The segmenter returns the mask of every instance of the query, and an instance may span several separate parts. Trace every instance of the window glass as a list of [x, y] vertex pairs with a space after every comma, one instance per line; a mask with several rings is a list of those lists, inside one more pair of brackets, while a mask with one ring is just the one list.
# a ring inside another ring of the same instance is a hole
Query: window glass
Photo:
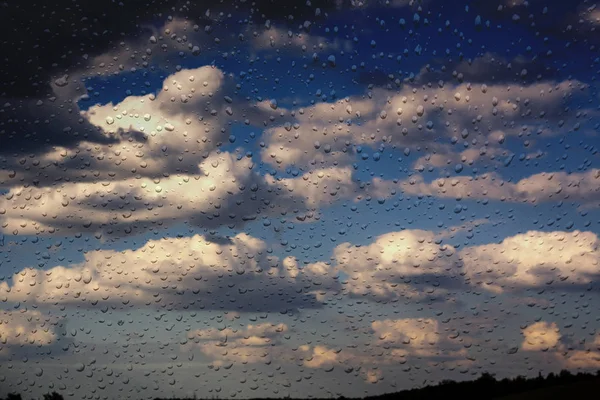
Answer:
[[[445, 384], [440, 393], [510, 393], [589, 379], [600, 369], [600, 212], [600, 155], [598, 91], [600, 10], [593, 1], [507, 0], [376, 0], [38, 1], [0, 3], [0, 398], [95, 399], [213, 398], [326, 398], [371, 396]], [[448, 382], [475, 381], [458, 388]]]

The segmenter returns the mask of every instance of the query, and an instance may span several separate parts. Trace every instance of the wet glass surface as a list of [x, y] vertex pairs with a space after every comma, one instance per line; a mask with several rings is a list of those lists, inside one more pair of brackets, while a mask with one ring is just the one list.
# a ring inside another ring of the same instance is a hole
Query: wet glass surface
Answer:
[[68, 399], [144, 399], [179, 396], [210, 398], [368, 396], [425, 386], [445, 380], [470, 380], [488, 372], [498, 378], [600, 369], [600, 212], [600, 188], [598, 74], [600, 67], [600, 10], [593, 1], [496, 0], [232, 1], [57, 1], [1, 2], [0, 133], [0, 397], [17, 391], [27, 400], [55, 391]]

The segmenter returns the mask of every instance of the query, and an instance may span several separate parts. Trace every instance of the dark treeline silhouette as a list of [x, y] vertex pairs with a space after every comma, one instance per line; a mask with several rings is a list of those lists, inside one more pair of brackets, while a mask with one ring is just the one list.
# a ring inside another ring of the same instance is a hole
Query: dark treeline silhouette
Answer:
[[[63, 396], [56, 392], [54, 392], [47, 394], [43, 395], [43, 400], [64, 400]], [[5, 398], [5, 400], [23, 400], [22, 396], [20, 394], [12, 393]]]
[[[445, 380], [435, 385], [376, 396], [366, 397], [362, 400], [381, 400], [404, 399], [402, 400], [451, 398], [462, 399], [501, 399], [512, 400], [565, 399], [565, 393], [560, 391], [559, 388], [566, 388], [569, 395], [575, 395], [590, 394], [582, 399], [595, 398], [600, 391], [600, 370], [595, 373], [580, 373], [574, 374], [564, 369], [558, 374], [550, 373], [545, 377], [540, 374], [534, 378], [528, 378], [520, 376], [511, 379], [507, 378], [498, 381], [492, 374], [484, 373], [476, 380], [457, 382], [450, 380]], [[525, 394], [525, 397], [512, 397], [520, 394]], [[173, 400], [193, 400], [191, 399], [169, 399]], [[544, 392], [543, 389], [550, 389], [550, 392]], [[329, 399], [312, 399], [315, 400], [333, 400]], [[337, 400], [344, 400], [343, 396]], [[157, 398], [154, 400], [167, 400]], [[292, 400], [290, 397], [285, 400]]]
[[[578, 398], [596, 398], [600, 390], [600, 369], [595, 374], [582, 372], [575, 374], [563, 369], [559, 374], [550, 373], [545, 377], [540, 374], [534, 378], [528, 378], [520, 376], [511, 379], [507, 378], [498, 381], [492, 374], [484, 373], [476, 380], [458, 382], [450, 380], [443, 380], [439, 384], [387, 394], [362, 398], [365, 400], [418, 399], [457, 398], [462, 400], [467, 399], [535, 400], [542, 399], [561, 399], [574, 396]], [[43, 400], [64, 400], [63, 396], [54, 392], [43, 396]], [[0, 400], [24, 400], [20, 394], [11, 393], [5, 398]], [[191, 399], [169, 399], [173, 400], [193, 400]], [[311, 399], [314, 400], [333, 400], [329, 399]], [[288, 396], [285, 400], [292, 400]], [[344, 396], [337, 399], [344, 400]], [[158, 398], [154, 400], [168, 400]]]

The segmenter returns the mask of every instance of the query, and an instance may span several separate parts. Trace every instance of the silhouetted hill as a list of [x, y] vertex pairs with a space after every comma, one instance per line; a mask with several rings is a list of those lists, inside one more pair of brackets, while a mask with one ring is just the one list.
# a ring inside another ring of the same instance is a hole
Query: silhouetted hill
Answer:
[[593, 380], [563, 385], [559, 385], [543, 388], [533, 390], [501, 397], [496, 400], [561, 400], [569, 398], [578, 399], [591, 399], [599, 397], [600, 383], [599, 379], [593, 379]]
[[[600, 392], [600, 370], [596, 374], [586, 373], [573, 374], [568, 371], [564, 370], [557, 374], [552, 373], [545, 377], [540, 375], [534, 378], [527, 378], [520, 376], [510, 379], [496, 380], [493, 375], [485, 373], [476, 380], [459, 382], [446, 380], [434, 385], [376, 396], [366, 397], [362, 400], [393, 400], [400, 399], [404, 400], [449, 398], [470, 399], [523, 400], [552, 399], [563, 399], [567, 396], [575, 395], [580, 397], [585, 396], [590, 398]], [[296, 399], [286, 398], [286, 400], [302, 400]], [[332, 400], [328, 399], [312, 399], [315, 400]], [[187, 400], [185, 399], [169, 399], [173, 400]], [[167, 400], [158, 398], [154, 400]], [[343, 400], [343, 396], [337, 400]]]
[[[600, 389], [600, 369], [596, 374], [586, 373], [573, 374], [568, 371], [564, 370], [557, 374], [551, 373], [544, 378], [541, 374], [534, 378], [527, 378], [520, 376], [510, 379], [497, 380], [494, 376], [488, 373], [483, 373], [477, 380], [457, 382], [449, 380], [445, 380], [435, 385], [376, 396], [365, 397], [364, 400], [385, 400], [400, 399], [404, 400], [449, 398], [470, 399], [521, 400], [557, 400], [569, 397], [594, 399], [599, 397]], [[63, 400], [62, 395], [55, 393], [44, 395], [43, 400]], [[23, 400], [19, 394], [9, 394], [4, 400]], [[310, 399], [313, 400], [332, 400], [330, 397], [326, 399]], [[168, 399], [172, 400], [193, 400], [191, 399]], [[288, 400], [302, 400], [300, 399], [284, 398]], [[155, 400], [168, 400], [166, 399], [156, 398]], [[337, 400], [347, 399], [342, 397]], [[257, 398], [253, 400], [263, 400]]]
[[[447, 380], [434, 385], [377, 396], [369, 397], [370, 400], [379, 400], [402, 399], [410, 400], [417, 399], [432, 399], [446, 397], [465, 399], [501, 399], [505, 400], [524, 399], [531, 399], [539, 392], [540, 399], [545, 399], [550, 397], [543, 397], [545, 393], [554, 393], [555, 388], [561, 388], [575, 386], [591, 390], [593, 387], [596, 394], [600, 387], [600, 370], [596, 374], [584, 373], [573, 374], [563, 369], [559, 374], [550, 374], [546, 377], [540, 376], [533, 378], [527, 378], [520, 376], [510, 379], [497, 380], [491, 374], [485, 373], [476, 380], [459, 382]], [[526, 397], [516, 397], [522, 394]]]

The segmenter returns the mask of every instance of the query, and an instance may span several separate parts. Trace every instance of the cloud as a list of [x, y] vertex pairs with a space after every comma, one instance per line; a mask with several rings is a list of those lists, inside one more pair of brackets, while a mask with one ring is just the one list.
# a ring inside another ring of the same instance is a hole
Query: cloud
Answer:
[[222, 92], [225, 78], [221, 71], [212, 67], [203, 67], [192, 70], [182, 70], [165, 79], [162, 90], [156, 95], [130, 96], [117, 104], [96, 105], [81, 113], [82, 117], [110, 137], [125, 132], [138, 132], [142, 137], [133, 136], [117, 145], [83, 142], [73, 149], [60, 147], [39, 156], [33, 161], [25, 159], [7, 164], [20, 165], [16, 170], [6, 169], [0, 171], [0, 182], [9, 192], [0, 201], [0, 230], [16, 234], [99, 232], [109, 235], [122, 235], [184, 221], [201, 226], [241, 225], [262, 215], [281, 214], [294, 210], [298, 218], [307, 218], [303, 209], [329, 205], [337, 198], [351, 196], [355, 189], [349, 168], [328, 168], [295, 179], [265, 178], [253, 171], [254, 166], [251, 157], [221, 152], [217, 149], [227, 130], [223, 127], [238, 120], [230, 116], [238, 114], [248, 124], [257, 124], [273, 110], [263, 103], [244, 111], [244, 100], [240, 105]]
[[577, 89], [585, 87], [579, 82], [564, 81], [559, 83], [545, 82], [519, 87], [512, 87], [504, 85], [474, 85], [468, 84], [435, 86], [431, 88], [420, 89], [408, 87], [402, 89], [399, 94], [392, 96], [386, 91], [374, 90], [367, 96], [376, 102], [376, 114], [366, 118], [367, 122], [361, 125], [361, 130], [365, 132], [375, 132], [368, 138], [364, 136], [364, 143], [376, 143], [382, 141], [400, 146], [426, 145], [434, 149], [440, 135], [450, 142], [452, 138], [459, 140], [485, 135], [492, 130], [518, 131], [522, 124], [545, 126], [551, 119], [557, 122], [563, 113], [561, 106]]
[[198, 346], [203, 354], [212, 360], [212, 365], [219, 367], [229, 363], [252, 364], [262, 362], [270, 362], [284, 351], [279, 345], [283, 334], [288, 331], [287, 325], [282, 323], [278, 324], [263, 323], [256, 325], [249, 325], [240, 329], [227, 328], [219, 330], [213, 328], [197, 330], [188, 334], [188, 343], [182, 347], [186, 352]]
[[238, 98], [232, 80], [226, 77], [222, 71], [212, 66], [205, 66], [194, 69], [184, 69], [165, 78], [161, 90], [156, 94], [150, 94], [143, 96], [129, 96], [117, 104], [111, 103], [93, 106], [80, 114], [108, 135], [113, 135], [118, 131], [139, 132], [142, 136], [141, 140], [123, 144], [114, 149], [102, 149], [109, 154], [119, 151], [112, 159], [121, 161], [117, 168], [128, 172], [134, 168], [140, 173], [152, 176], [159, 175], [166, 171], [181, 172], [187, 169], [194, 171], [196, 166], [191, 160], [197, 158], [196, 154], [206, 157], [212, 151], [218, 148], [229, 137], [232, 142], [237, 139], [229, 133], [231, 124], [262, 125], [269, 115], [275, 113], [271, 109], [254, 107], [245, 99]]
[[4, 345], [13, 346], [46, 346], [51, 344], [57, 340], [57, 336], [55, 332], [56, 318], [52, 317], [44, 317], [39, 310], [32, 311], [0, 311], [0, 351]]
[[526, 351], [539, 351], [546, 352], [553, 349], [550, 353], [556, 360], [566, 368], [573, 369], [596, 369], [600, 367], [600, 334], [596, 336], [591, 344], [588, 348], [581, 348], [585, 341], [580, 341], [574, 350], [570, 345], [567, 349], [565, 338], [561, 334], [557, 324], [541, 321], [528, 326], [522, 330], [524, 340], [521, 345], [521, 348]]
[[[72, 183], [64, 183], [57, 187], [12, 187], [0, 201], [0, 224], [2, 231], [21, 234], [52, 233], [56, 232], [73, 233], [84, 231], [112, 233], [130, 233], [136, 228], [145, 229], [164, 224], [169, 225], [178, 221], [188, 221], [198, 224], [215, 225], [214, 220], [220, 218], [239, 221], [258, 212], [260, 207], [235, 205], [235, 199], [241, 199], [248, 193], [256, 193], [261, 179], [253, 173], [251, 160], [245, 158], [238, 161], [230, 153], [208, 156], [198, 167], [201, 172], [195, 175], [179, 174], [157, 179], [137, 177], [122, 180]], [[227, 214], [234, 214], [230, 219]]]
[[569, 368], [596, 369], [600, 368], [600, 351], [589, 351], [577, 350], [579, 351], [574, 351], [568, 354], [564, 361], [566, 366]]
[[370, 369], [365, 372], [365, 378], [368, 383], [373, 383], [371, 384], [377, 383], [382, 379], [383, 375], [384, 374], [380, 371], [382, 370], [374, 369]]
[[507, 157], [513, 154], [506, 150], [496, 147], [481, 146], [480, 148], [470, 148], [456, 153], [452, 148], [441, 148], [433, 153], [421, 157], [415, 161], [413, 165], [415, 169], [422, 172], [427, 167], [433, 167], [438, 168], [450, 166], [453, 170], [457, 164], [468, 165], [472, 165], [489, 158], [491, 165], [501, 165]]
[[521, 349], [528, 351], [546, 351], [551, 348], [554, 348], [559, 342], [561, 335], [557, 326], [556, 323], [550, 323], [542, 321], [529, 326], [523, 330], [524, 341], [522, 342]]
[[[222, 71], [212, 66], [205, 66], [194, 69], [183, 69], [164, 78], [160, 91], [141, 96], [129, 96], [116, 103], [95, 104], [82, 112], [74, 105], [67, 117], [74, 119], [73, 114], [77, 114], [78, 124], [93, 132], [95, 136], [80, 135], [69, 128], [67, 134], [78, 139], [68, 142], [52, 140], [44, 151], [30, 156], [0, 157], [0, 186], [8, 187], [31, 184], [38, 186], [49, 186], [59, 182], [79, 182], [128, 179], [139, 175], [155, 178], [172, 173], [198, 174], [198, 159], [208, 157], [225, 143], [232, 145], [237, 139], [232, 133], [232, 125], [263, 126], [276, 112], [269, 107], [257, 107], [248, 100], [237, 95], [232, 77], [226, 77]], [[64, 94], [64, 102], [71, 104], [73, 95]]]
[[440, 341], [440, 336], [438, 323], [435, 319], [413, 318], [406, 319], [389, 320], [382, 320], [374, 321], [371, 325], [374, 332], [380, 344], [389, 344], [395, 347], [392, 352], [395, 356], [404, 353], [409, 355], [426, 356], [431, 356], [437, 353], [437, 346]]
[[[440, 334], [438, 322], [434, 319], [418, 318], [408, 318], [396, 320], [377, 320], [372, 323], [372, 330], [376, 339], [373, 346], [365, 346], [365, 350], [359, 351], [352, 346], [346, 348], [334, 347], [326, 343], [306, 344], [296, 347], [285, 343], [284, 340], [289, 339], [287, 325], [281, 324], [266, 323], [239, 328], [205, 329], [190, 332], [182, 349], [187, 352], [199, 347], [203, 355], [209, 358], [215, 367], [226, 367], [238, 363], [246, 364], [263, 363], [269, 364], [276, 359], [279, 364], [297, 364], [313, 369], [321, 368], [330, 371], [340, 365], [346, 369], [361, 366], [393, 365], [406, 363], [408, 357], [431, 359], [464, 359], [466, 355], [465, 351]], [[374, 383], [381, 378], [381, 374], [375, 374], [368, 380]]]
[[241, 329], [226, 328], [222, 330], [212, 328], [196, 330], [192, 334], [203, 340], [220, 339], [242, 339], [248, 343], [261, 342], [265, 339], [276, 336], [288, 331], [287, 325], [282, 323], [278, 324], [265, 323], [254, 325], [251, 324]]
[[566, 200], [581, 201], [597, 207], [596, 201], [600, 200], [600, 189], [598, 183], [600, 183], [600, 169], [592, 169], [586, 172], [569, 174], [563, 172], [555, 173], [545, 173], [537, 174], [519, 181], [516, 185], [516, 191], [522, 196], [535, 201], [549, 201], [557, 198]]
[[566, 232], [558, 231], [552, 232], [528, 231], [528, 232], [505, 238], [499, 243], [468, 247], [460, 251], [460, 257], [464, 264], [464, 272], [472, 285], [496, 292], [502, 292], [528, 288], [575, 289], [586, 286], [598, 279], [600, 255], [598, 251], [600, 242], [596, 234], [582, 231]]
[[558, 73], [547, 65], [542, 59], [534, 55], [530, 58], [520, 55], [508, 60], [501, 55], [488, 52], [473, 59], [460, 59], [450, 62], [446, 59], [433, 60], [432, 64], [428, 64], [421, 68], [420, 72], [411, 80], [418, 84], [436, 84], [449, 80], [460, 83], [467, 82], [484, 84], [517, 83], [527, 84], [535, 81], [555, 79]]
[[405, 180], [397, 180], [393, 181], [374, 178], [369, 191], [375, 196], [385, 198], [400, 190], [408, 194], [431, 196], [441, 198], [453, 198], [515, 202], [537, 203], [555, 201], [577, 201], [596, 208], [600, 199], [600, 169], [592, 169], [586, 172], [577, 173], [555, 172], [543, 172], [521, 179], [515, 183], [502, 179], [497, 173], [487, 173], [476, 176], [457, 176], [446, 178], [438, 178], [428, 183], [424, 181], [421, 175], [417, 175]]
[[331, 168], [311, 170], [300, 177], [292, 178], [275, 178], [270, 175], [266, 177], [267, 183], [273, 186], [279, 186], [282, 190], [286, 191], [292, 196], [300, 196], [309, 207], [320, 207], [331, 204], [340, 199], [347, 199], [357, 195], [359, 188], [357, 184], [352, 180], [352, 170], [348, 167]]
[[18, 302], [48, 307], [57, 304], [62, 304], [87, 308], [115, 306], [124, 309], [132, 307], [171, 307], [177, 309], [218, 309], [247, 312], [256, 311], [288, 311], [299, 307], [312, 308], [322, 306], [313, 292], [334, 288], [336, 282], [332, 277], [324, 279], [315, 269], [297, 268], [297, 263], [292, 259], [281, 260], [270, 254], [264, 241], [241, 233], [220, 244], [199, 235], [191, 237], [151, 240], [140, 248], [120, 252], [109, 250], [101, 250], [86, 253], [84, 262], [66, 267], [58, 266], [44, 270], [31, 268], [24, 269], [13, 276], [11, 282], [0, 282], [0, 297], [5, 301]]
[[227, 364], [253, 364], [261, 362], [266, 363], [271, 362], [273, 351], [267, 346], [247, 346], [234, 344], [225, 349], [220, 348], [219, 346], [211, 343], [206, 343], [201, 345], [201, 352], [212, 360], [212, 365], [216, 367], [227, 366]]
[[254, 170], [254, 164], [250, 158], [237, 156], [229, 153], [214, 153], [209, 155], [198, 165], [196, 174], [170, 174], [161, 178], [153, 178], [138, 176], [122, 180], [86, 182], [65, 182], [55, 186], [43, 187], [28, 186], [12, 187], [0, 200], [0, 231], [12, 234], [74, 234], [80, 232], [97, 232], [111, 237], [128, 235], [152, 229], [159, 229], [183, 222], [189, 225], [213, 228], [221, 226], [241, 226], [250, 221], [274, 215], [289, 215], [299, 220], [310, 219], [316, 209], [330, 205], [338, 199], [352, 197], [358, 189], [351, 179], [351, 171], [347, 168], [313, 171], [297, 178], [282, 179], [262, 176]]
[[[199, 146], [195, 141], [205, 136], [208, 141], [223, 134], [218, 130], [222, 123], [213, 124], [220, 119], [227, 119], [225, 110], [227, 102], [223, 100], [222, 88], [225, 75], [217, 68], [206, 66], [191, 70], [186, 69], [175, 73], [166, 78], [159, 93], [142, 96], [130, 96], [117, 104], [110, 103], [102, 105], [96, 105], [80, 113], [83, 117], [108, 134], [113, 134], [121, 130], [128, 131], [132, 130], [148, 134], [154, 139], [148, 143], [149, 151], [159, 154], [163, 146], [167, 145], [179, 153], [192, 144]], [[206, 124], [202, 122], [205, 118], [214, 122]], [[217, 99], [213, 106], [213, 95]]]
[[600, 334], [597, 334], [591, 344], [584, 349], [578, 349], [571, 351], [561, 353], [561, 357], [564, 363], [567, 368], [588, 369], [596, 369], [600, 368]]
[[[372, 323], [372, 331], [376, 338], [374, 346], [365, 346], [364, 351], [358, 351], [352, 346], [345, 348], [333, 347], [327, 343], [307, 344], [295, 347], [284, 342], [290, 338], [287, 324], [265, 323], [232, 329], [223, 327], [218, 330], [213, 328], [197, 330], [189, 333], [181, 350], [188, 352], [198, 348], [203, 355], [209, 358], [215, 367], [227, 367], [237, 363], [248, 364], [262, 363], [269, 364], [276, 359], [279, 364], [297, 364], [313, 369], [321, 368], [330, 371], [339, 365], [352, 371], [352, 367], [365, 366], [405, 364], [407, 356], [430, 359], [461, 359], [465, 357], [465, 352], [440, 334], [438, 322], [434, 319], [418, 318], [409, 318], [397, 320], [377, 320]], [[381, 374], [375, 374], [369, 381], [374, 383], [381, 378]]]
[[[416, 147], [429, 152], [458, 153], [449, 146], [460, 141], [486, 141], [491, 133], [500, 131], [507, 135], [517, 135], [532, 131], [553, 131], [571, 117], [564, 110], [564, 105], [570, 103], [586, 86], [577, 81], [541, 82], [519, 87], [496, 84], [474, 86], [469, 83], [454, 85], [437, 85], [430, 87], [404, 87], [394, 94], [379, 88], [369, 90], [366, 94], [349, 97], [330, 103], [322, 102], [306, 107], [285, 111], [292, 120], [284, 121], [279, 126], [268, 129], [263, 134], [264, 144], [261, 154], [263, 161], [282, 168], [289, 165], [310, 165], [319, 168], [348, 164], [357, 157], [378, 157], [367, 153], [362, 147], [366, 146], [380, 157], [389, 147], [410, 149]], [[478, 146], [479, 152], [483, 146], [490, 155], [503, 154], [497, 143], [487, 144]], [[582, 124], [573, 122], [573, 129]]]
[[[67, 70], [71, 71], [90, 67], [90, 62], [106, 54], [114, 54], [114, 44], [138, 36], [141, 29], [147, 29], [151, 33], [153, 28], [148, 26], [157, 23], [157, 16], [161, 16], [161, 28], [170, 27], [170, 22], [188, 20], [191, 28], [195, 25], [229, 28], [229, 19], [218, 16], [228, 14], [231, 10], [231, 5], [211, 0], [197, 4], [187, 3], [184, 7], [173, 9], [170, 3], [150, 4], [142, 10], [138, 5], [124, 2], [120, 4], [111, 4], [108, 8], [102, 5], [91, 5], [85, 8], [73, 8], [69, 0], [57, 0], [55, 8], [50, 20], [46, 14], [39, 12], [34, 4], [25, 4], [17, 8], [4, 8], [6, 17], [16, 21], [26, 18], [31, 22], [31, 27], [27, 32], [23, 32], [18, 40], [13, 38], [13, 31], [7, 22], [1, 30], [9, 45], [14, 44], [16, 49], [33, 48], [43, 36], [43, 44], [48, 51], [40, 52], [14, 51], [14, 57], [6, 61], [4, 69], [6, 80], [1, 89], [12, 97], [38, 96], [42, 97], [46, 94], [47, 84], [52, 77]], [[259, 0], [252, 3], [244, 1], [236, 2], [235, 6], [240, 15], [250, 16], [254, 10], [259, 9], [264, 18], [274, 21], [287, 21], [290, 10], [294, 10], [294, 16], [299, 20], [316, 19], [316, 8], [321, 9], [323, 17], [331, 10], [337, 8], [338, 3], [327, 0], [313, 0], [309, 5], [303, 0], [290, 0], [285, 9], [274, 7], [271, 0]], [[71, 32], [66, 32], [59, 29], [48, 30], [48, 25], [59, 26], [62, 21], [73, 21], [72, 28], [83, 33], [74, 38]], [[107, 25], [115, 28], [100, 35], [96, 35], [91, 32], [90, 23], [99, 29]], [[170, 45], [178, 44], [185, 49], [190, 42], [179, 42], [174, 39]], [[219, 47], [212, 37], [208, 42], [218, 51]], [[132, 48], [140, 43], [134, 40], [128, 43]], [[127, 57], [122, 57], [119, 62], [125, 64]], [[171, 35], [165, 34], [164, 29], [160, 32], [170, 39]], [[142, 63], [142, 56], [146, 52], [142, 52], [138, 57]], [[57, 59], [54, 55], [59, 53], [63, 55]], [[206, 14], [207, 9], [211, 11], [210, 16]], [[178, 32], [180, 40], [184, 34]], [[136, 20], [135, 25], [130, 22]]]
[[309, 344], [293, 347], [284, 343], [285, 336], [289, 329], [286, 324], [263, 323], [256, 325], [249, 325], [239, 329], [225, 328], [221, 330], [209, 329], [202, 329], [189, 333], [186, 343], [182, 348], [186, 352], [198, 347], [203, 355], [209, 358], [215, 367], [227, 367], [233, 364], [249, 364], [262, 363], [269, 364], [275, 360], [280, 364], [294, 364], [303, 365], [308, 368], [329, 368], [343, 362], [355, 360], [356, 356], [353, 352], [344, 352], [340, 349], [332, 349], [323, 344], [313, 345]]
[[[0, 138], [3, 144], [0, 150], [0, 169], [14, 169], [25, 170], [26, 167], [35, 167], [36, 160], [31, 158], [31, 154], [42, 153], [51, 150], [53, 146], [74, 146], [81, 141], [85, 141], [95, 144], [106, 145], [118, 143], [119, 136], [110, 137], [73, 112], [72, 99], [63, 87], [54, 87], [53, 95], [39, 100], [23, 99], [0, 98]], [[81, 93], [81, 89], [72, 89], [76, 96]]]
[[320, 167], [332, 167], [337, 162], [349, 162], [352, 158], [352, 150], [351, 146], [354, 133], [352, 126], [348, 122], [360, 116], [369, 114], [374, 111], [375, 104], [369, 100], [358, 98], [354, 99], [346, 99], [331, 103], [320, 102], [307, 108], [302, 108], [288, 112], [296, 121], [288, 121], [284, 125], [267, 129], [263, 135], [265, 146], [261, 153], [263, 161], [275, 166], [295, 165], [300, 166], [316, 165]]
[[583, 18], [593, 25], [600, 25], [600, 10], [596, 9], [596, 5], [594, 4], [583, 13]]
[[413, 318], [375, 320], [370, 324], [374, 339], [372, 343], [373, 347], [367, 356], [357, 357], [357, 362], [360, 358], [362, 363], [375, 366], [388, 365], [394, 366], [408, 364], [413, 365], [421, 361], [429, 365], [442, 362], [451, 365], [458, 363], [467, 364], [472, 364], [474, 360], [469, 354], [468, 350], [476, 339], [471, 338], [466, 331], [461, 332], [460, 339], [457, 331], [456, 336], [448, 334], [449, 326], [442, 327], [437, 319], [415, 317]]
[[329, 366], [334, 365], [340, 362], [340, 351], [331, 349], [325, 346], [321, 345], [317, 345], [313, 347], [309, 345], [304, 345], [299, 348], [300, 351], [305, 353], [304, 360], [304, 365], [310, 368], [320, 368]]
[[380, 235], [367, 245], [354, 245], [350, 243], [342, 243], [334, 248], [331, 261], [308, 264], [306, 268], [323, 271], [322, 275], [331, 279], [332, 273], [340, 274], [343, 291], [352, 297], [364, 297], [371, 300], [387, 302], [401, 299], [439, 298], [446, 295], [449, 289], [465, 290], [470, 287], [481, 287], [497, 293], [516, 291], [531, 288], [545, 288], [562, 291], [586, 289], [600, 277], [598, 267], [600, 260], [598, 249], [600, 241], [595, 233], [581, 231], [567, 232], [559, 231], [551, 232], [531, 231], [506, 238], [500, 242], [466, 247], [458, 252], [453, 246], [441, 243], [450, 233], [419, 230], [404, 230]]
[[440, 287], [442, 280], [445, 286], [460, 285], [460, 282], [454, 282], [460, 262], [452, 246], [443, 245], [434, 232], [419, 230], [407, 230], [379, 235], [370, 245], [358, 246], [348, 243], [339, 244], [333, 251], [334, 268], [348, 276], [343, 288], [352, 296], [364, 296], [375, 300], [386, 301], [402, 298], [415, 298], [441, 295], [445, 291]]
[[251, 40], [251, 45], [254, 50], [274, 50], [272, 49], [307, 52], [311, 55], [324, 51], [337, 51], [341, 50], [347, 52], [352, 51], [352, 43], [347, 40], [342, 40], [336, 37], [331, 39], [316, 35], [311, 34], [308, 32], [299, 32], [295, 33], [290, 30], [286, 31], [282, 28], [276, 27], [271, 27], [254, 34]]

